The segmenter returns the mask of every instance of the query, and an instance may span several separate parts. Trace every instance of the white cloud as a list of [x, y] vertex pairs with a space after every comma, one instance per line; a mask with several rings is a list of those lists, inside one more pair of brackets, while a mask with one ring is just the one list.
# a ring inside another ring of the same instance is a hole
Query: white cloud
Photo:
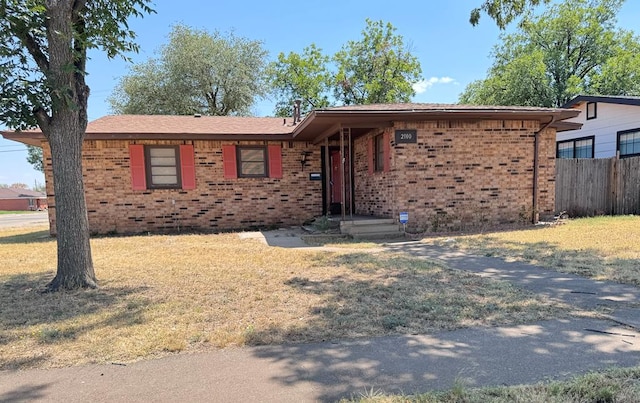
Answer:
[[422, 94], [430, 88], [435, 84], [450, 84], [452, 83], [457, 85], [459, 83], [454, 79], [450, 77], [446, 76], [444, 77], [431, 77], [427, 79], [422, 80], [416, 83], [414, 83], [412, 87], [417, 94]]

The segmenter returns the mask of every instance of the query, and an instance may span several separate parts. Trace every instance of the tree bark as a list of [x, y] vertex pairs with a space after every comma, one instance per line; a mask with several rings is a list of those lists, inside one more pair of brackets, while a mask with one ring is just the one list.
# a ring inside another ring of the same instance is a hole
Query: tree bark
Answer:
[[57, 272], [55, 277], [47, 287], [48, 292], [60, 289], [95, 288], [97, 284], [91, 254], [88, 219], [84, 191], [82, 168], [82, 146], [87, 124], [87, 103], [89, 91], [84, 78], [84, 64], [86, 60], [86, 48], [74, 49], [74, 15], [73, 0], [48, 0], [46, 4], [48, 13], [47, 32], [49, 47], [49, 70], [45, 73], [51, 86], [52, 109], [50, 119], [43, 110], [36, 112], [40, 126], [51, 147], [57, 235]]

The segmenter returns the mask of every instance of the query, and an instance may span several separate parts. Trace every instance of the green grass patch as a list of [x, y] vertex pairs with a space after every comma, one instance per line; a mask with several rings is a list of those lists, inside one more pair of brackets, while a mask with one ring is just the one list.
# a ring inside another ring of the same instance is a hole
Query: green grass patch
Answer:
[[366, 392], [349, 400], [344, 399], [340, 402], [379, 403], [407, 403], [411, 402], [422, 403], [505, 403], [509, 402], [536, 403], [597, 403], [640, 402], [640, 367], [624, 369], [615, 369], [599, 372], [593, 372], [564, 381], [544, 382], [528, 385], [482, 388], [468, 388], [463, 385], [458, 384], [449, 390], [416, 395], [385, 395], [374, 390]]

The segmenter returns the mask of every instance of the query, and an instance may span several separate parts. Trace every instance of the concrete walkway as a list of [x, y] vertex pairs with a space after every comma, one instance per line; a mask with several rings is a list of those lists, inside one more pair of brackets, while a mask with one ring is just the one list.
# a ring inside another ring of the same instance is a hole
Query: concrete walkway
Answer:
[[[457, 383], [474, 386], [529, 383], [552, 378], [556, 379], [591, 370], [640, 365], [640, 331], [620, 323], [638, 326], [637, 304], [640, 300], [637, 288], [604, 282], [598, 282], [518, 263], [506, 263], [498, 259], [465, 255], [459, 252], [428, 246], [415, 241], [385, 246], [389, 250], [442, 261], [452, 268], [474, 271], [480, 275], [507, 280], [532, 291], [579, 308], [591, 309], [603, 306], [612, 311], [611, 320], [580, 318], [547, 321], [520, 326], [465, 329], [428, 335], [413, 335], [311, 344], [232, 349], [203, 354], [179, 355], [125, 365], [117, 364], [45, 370], [0, 372], [0, 401], [60, 401], [71, 402], [152, 401], [289, 402], [334, 401], [342, 397], [381, 391], [408, 393], [448, 388]], [[281, 235], [290, 247], [304, 247], [290, 235]], [[279, 237], [271, 235], [264, 238], [273, 240]]]

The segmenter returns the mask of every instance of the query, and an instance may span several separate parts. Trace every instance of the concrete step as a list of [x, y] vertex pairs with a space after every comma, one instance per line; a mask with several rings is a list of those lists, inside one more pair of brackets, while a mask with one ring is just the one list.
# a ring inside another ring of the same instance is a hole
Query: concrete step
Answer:
[[373, 240], [390, 239], [396, 239], [405, 237], [403, 232], [393, 232], [395, 233], [385, 232], [377, 233], [366, 233], [356, 234], [350, 235], [355, 239], [360, 239], [358, 240], [367, 239]]
[[377, 224], [373, 225], [362, 225], [346, 227], [341, 228], [341, 233], [346, 233], [352, 235], [358, 234], [375, 233], [396, 233], [400, 231], [398, 224]]

